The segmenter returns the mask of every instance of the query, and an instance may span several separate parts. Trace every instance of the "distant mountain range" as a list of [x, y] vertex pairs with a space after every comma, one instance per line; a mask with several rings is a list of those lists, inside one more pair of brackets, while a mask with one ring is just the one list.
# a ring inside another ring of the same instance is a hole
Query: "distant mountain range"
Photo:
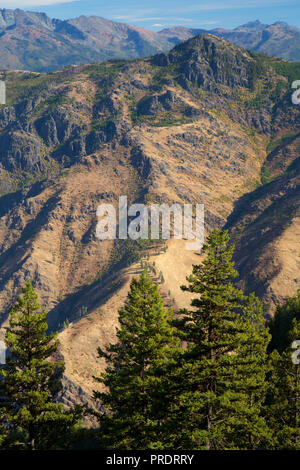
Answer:
[[49, 18], [46, 14], [4, 9], [0, 11], [0, 69], [16, 69], [43, 72], [59, 69], [67, 65], [103, 61], [114, 58], [120, 58], [127, 59], [152, 55], [158, 52], [170, 49], [173, 45], [162, 36], [146, 30], [124, 24], [112, 22], [98, 17], [81, 17], [66, 21]]
[[279, 21], [271, 25], [264, 24], [257, 20], [238, 27], [233, 30], [228, 30], [220, 28], [214, 29], [209, 31], [201, 29], [190, 29], [182, 27], [177, 27], [163, 30], [157, 34], [165, 40], [174, 44], [184, 41], [201, 33], [209, 33], [227, 40], [236, 45], [259, 52], [265, 53], [271, 56], [277, 56], [290, 61], [300, 61], [300, 30], [287, 24], [287, 23]]
[[96, 16], [88, 17], [83, 16], [73, 19], [64, 21], [57, 19], [52, 19], [43, 13], [26, 12], [19, 9], [14, 10], [0, 9], [0, 68], [27, 70], [38, 72], [46, 72], [59, 69], [67, 65], [109, 60], [115, 58], [126, 59], [150, 56], [159, 52], [168, 51], [175, 45], [199, 34], [208, 32], [227, 40], [237, 45], [260, 52], [281, 57], [287, 60], [295, 61], [300, 60], [300, 30], [282, 22], [277, 22], [272, 25], [263, 24], [258, 21], [248, 23], [233, 30], [215, 29], [209, 31], [201, 29], [191, 29], [180, 27], [165, 29], [157, 33], [140, 28], [107, 20]]

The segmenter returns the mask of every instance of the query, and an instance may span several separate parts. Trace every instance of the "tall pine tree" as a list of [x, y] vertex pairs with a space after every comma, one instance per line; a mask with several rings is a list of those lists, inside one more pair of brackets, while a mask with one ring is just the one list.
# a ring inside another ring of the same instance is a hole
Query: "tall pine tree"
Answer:
[[4, 445], [7, 438], [7, 429], [5, 425], [5, 417], [3, 412], [0, 408], [0, 449], [2, 449]]
[[299, 353], [300, 346], [298, 345], [298, 351], [293, 347], [293, 343], [300, 340], [300, 321], [294, 318], [289, 334], [289, 338], [290, 346], [285, 349], [281, 354], [276, 350], [272, 351], [271, 358], [272, 372], [269, 379], [270, 389], [270, 395], [266, 409], [270, 427], [273, 431], [273, 449], [282, 450], [300, 450], [300, 351]]
[[96, 380], [107, 387], [106, 392], [95, 392], [95, 397], [100, 400], [104, 408], [104, 412], [100, 416], [100, 421], [103, 441], [106, 448], [133, 449], [163, 448], [164, 437], [162, 433], [163, 425], [166, 414], [164, 387], [162, 387], [169, 369], [174, 365], [176, 354], [179, 354], [178, 340], [170, 323], [171, 312], [165, 310], [158, 288], [145, 271], [138, 280], [134, 279], [131, 284], [130, 290], [126, 304], [119, 312], [119, 319], [120, 327], [117, 331], [117, 343], [108, 345], [105, 352], [99, 349], [99, 356], [105, 358], [107, 362], [106, 371]]
[[[194, 266], [192, 275], [187, 278], [189, 285], [181, 288], [196, 295], [191, 302], [193, 309], [182, 311], [182, 317], [174, 322], [182, 339], [187, 345], [183, 360], [179, 365], [177, 380], [179, 387], [177, 393], [174, 392], [173, 416], [177, 418], [179, 425], [170, 436], [172, 446], [193, 449], [235, 449], [253, 447], [266, 438], [268, 433], [263, 420], [259, 416], [261, 404], [266, 389], [265, 380], [265, 358], [268, 336], [262, 325], [260, 306], [257, 313], [255, 305], [256, 300], [253, 296], [247, 301], [246, 296], [232, 284], [237, 275], [232, 261], [233, 247], [228, 245], [229, 237], [227, 231], [213, 230], [209, 236], [203, 251], [206, 255], [202, 265]], [[262, 359], [257, 358], [257, 353], [262, 353]], [[245, 437], [239, 434], [247, 429]], [[256, 375], [261, 366], [261, 375]]]
[[62, 387], [61, 380], [64, 369], [64, 362], [53, 362], [49, 358], [57, 350], [58, 342], [55, 334], [47, 335], [47, 313], [41, 310], [36, 294], [30, 282], [28, 282], [23, 290], [23, 296], [19, 297], [15, 306], [10, 311], [10, 325], [6, 333], [6, 344], [10, 351], [10, 355], [5, 366], [0, 368], [0, 409], [6, 429], [7, 434], [2, 445], [6, 448], [15, 448], [32, 450], [41, 449], [51, 449], [64, 444], [60, 440], [73, 426], [78, 420], [80, 416], [80, 408], [66, 411], [63, 405], [55, 402], [56, 398]]
[[285, 304], [278, 306], [274, 315], [274, 317], [269, 320], [269, 326], [272, 339], [269, 346], [269, 350], [272, 351], [275, 349], [280, 353], [290, 346], [290, 337], [289, 337], [292, 324], [294, 318], [300, 321], [300, 288], [295, 296], [288, 298]]
[[243, 331], [240, 336], [239, 343], [236, 353], [238, 359], [237, 364], [236, 379], [232, 384], [235, 390], [244, 394], [244, 398], [242, 402], [241, 411], [235, 418], [235, 424], [232, 428], [231, 442], [235, 448], [251, 450], [268, 446], [272, 439], [272, 435], [270, 430], [267, 425], [264, 415], [264, 405], [268, 389], [267, 374], [269, 371], [267, 349], [271, 338], [264, 317], [262, 304], [254, 294], [250, 294], [246, 302], [243, 306], [240, 319]]

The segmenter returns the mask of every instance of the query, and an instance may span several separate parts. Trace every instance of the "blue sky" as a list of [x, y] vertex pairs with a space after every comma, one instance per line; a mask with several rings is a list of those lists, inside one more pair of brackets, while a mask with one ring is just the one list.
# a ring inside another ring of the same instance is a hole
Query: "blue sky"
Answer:
[[232, 28], [250, 21], [258, 19], [263, 22], [269, 24], [279, 20], [300, 28], [300, 0], [230, 0], [226, 1], [216, 0], [75, 0], [0, 0], [0, 8], [20, 8], [33, 11], [42, 11], [53, 17], [64, 19], [76, 17], [82, 15], [90, 16], [95, 15], [116, 21], [124, 22], [157, 31], [165, 27], [177, 26], [196, 27], [208, 29], [219, 27]]

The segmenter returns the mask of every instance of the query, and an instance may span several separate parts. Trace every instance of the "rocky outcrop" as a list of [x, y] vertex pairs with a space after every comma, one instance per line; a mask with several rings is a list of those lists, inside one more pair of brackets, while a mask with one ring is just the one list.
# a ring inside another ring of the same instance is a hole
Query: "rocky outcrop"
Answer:
[[20, 132], [8, 132], [0, 135], [0, 165], [7, 170], [12, 172], [23, 171], [35, 171], [40, 170], [43, 165], [42, 160], [44, 153], [41, 140], [34, 135], [18, 131]]
[[16, 117], [15, 108], [11, 106], [7, 106], [3, 107], [0, 107], [0, 129], [4, 129], [9, 125], [13, 123], [16, 119]]
[[160, 110], [169, 111], [176, 109], [183, 111], [185, 110], [186, 106], [184, 102], [175, 92], [171, 90], [167, 90], [166, 92], [160, 95], [154, 95], [143, 99], [138, 103], [137, 110], [138, 114], [150, 115], [155, 116]]

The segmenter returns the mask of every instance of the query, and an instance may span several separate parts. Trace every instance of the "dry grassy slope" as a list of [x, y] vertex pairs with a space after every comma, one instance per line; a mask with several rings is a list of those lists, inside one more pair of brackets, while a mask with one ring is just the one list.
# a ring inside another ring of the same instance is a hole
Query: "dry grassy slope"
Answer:
[[[258, 253], [262, 246], [258, 241], [257, 246], [257, 250], [253, 249], [252, 256], [256, 261], [253, 267], [252, 275], [256, 281], [246, 283], [247, 290], [253, 290], [261, 297], [263, 297], [266, 305], [266, 310], [269, 314], [273, 313], [277, 305], [284, 303], [288, 297], [292, 297], [300, 286], [300, 216], [294, 218], [286, 229], [277, 238], [273, 239], [263, 247], [263, 253]], [[261, 233], [262, 239], [269, 229], [265, 228], [266, 232]], [[237, 253], [242, 253], [242, 250]]]
[[[108, 202], [111, 193], [111, 202], [113, 202], [116, 194], [123, 194], [132, 175], [126, 166], [119, 167], [108, 163], [100, 166], [91, 162], [89, 168], [76, 166], [71, 169], [55, 184], [48, 187], [38, 186], [37, 194], [27, 194], [19, 206], [15, 207], [1, 218], [0, 234], [3, 241], [1, 261], [1, 290], [3, 311], [17, 291], [27, 278], [31, 278], [36, 286], [42, 303], [50, 311], [65, 297], [84, 286], [93, 282], [108, 262], [111, 242], [106, 242], [103, 246], [95, 239], [96, 209], [104, 194]], [[106, 193], [109, 188], [110, 194]]]
[[[260, 169], [265, 156], [263, 149], [249, 140], [244, 132], [236, 126], [227, 124], [216, 118], [201, 118], [192, 124], [154, 129], [150, 128], [134, 129], [130, 135], [145, 158], [149, 159], [151, 171], [147, 180], [149, 199], [174, 202], [182, 202], [205, 203], [208, 227], [216, 224], [222, 225], [225, 218], [231, 211], [233, 207], [233, 201], [240, 195], [255, 186], [256, 181], [259, 177]], [[220, 135], [225, 136], [223, 143], [220, 142]]]
[[[237, 203], [233, 212], [228, 219], [227, 226], [230, 230], [236, 246], [235, 259], [241, 277], [240, 284], [248, 291], [255, 291], [258, 296], [264, 300], [267, 312], [272, 314], [278, 304], [282, 304], [285, 300], [296, 292], [300, 285], [300, 256], [299, 219], [300, 179], [299, 173], [300, 159], [298, 158], [286, 168], [283, 174], [278, 175], [276, 166], [270, 177], [270, 182], [241, 198]], [[286, 160], [288, 160], [289, 154], [287, 147], [286, 152]], [[272, 159], [270, 163], [272, 168]]]
[[[106, 302], [91, 314], [70, 326], [59, 335], [61, 344], [59, 351], [62, 355], [66, 363], [66, 377], [86, 392], [90, 396], [94, 390], [98, 390], [100, 386], [94, 381], [93, 376], [99, 375], [103, 370], [106, 361], [97, 357], [97, 347], [103, 348], [111, 342], [115, 341], [116, 328], [118, 324], [118, 310], [124, 305], [132, 278], [138, 276], [142, 270], [139, 262], [119, 273], [123, 283]], [[159, 287], [167, 308], [172, 305], [175, 310], [179, 307], [189, 307], [191, 295], [180, 290], [180, 286], [186, 282], [186, 275], [191, 272], [192, 265], [201, 262], [201, 257], [199, 253], [185, 250], [185, 240], [171, 240], [167, 244], [168, 248], [166, 253], [153, 251], [148, 262], [155, 265], [157, 273], [162, 272], [166, 281]], [[159, 282], [157, 277], [153, 276], [154, 281]]]
[[284, 232], [270, 247], [270, 253], [273, 253], [274, 261], [280, 268], [275, 276], [270, 280], [267, 292], [268, 297], [274, 301], [282, 303], [289, 297], [293, 296], [300, 285], [300, 217], [298, 216], [293, 220], [291, 224]]

